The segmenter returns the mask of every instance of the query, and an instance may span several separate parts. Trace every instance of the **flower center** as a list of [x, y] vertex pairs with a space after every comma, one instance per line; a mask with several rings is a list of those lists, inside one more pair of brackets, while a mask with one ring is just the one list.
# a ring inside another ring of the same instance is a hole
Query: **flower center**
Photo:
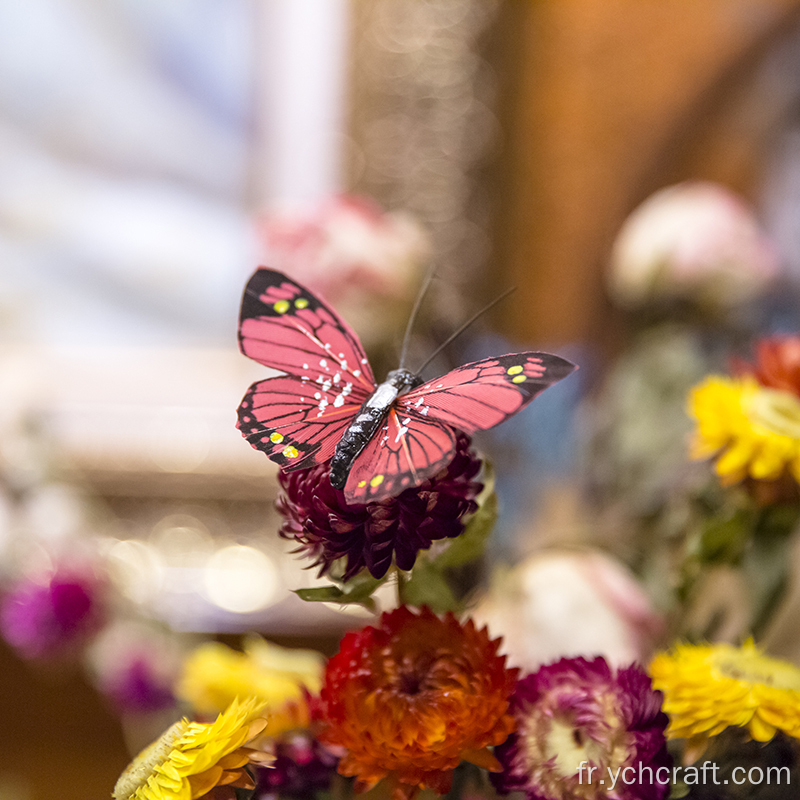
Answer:
[[405, 694], [412, 695], [418, 694], [421, 691], [422, 679], [419, 675], [414, 672], [404, 672], [399, 675], [399, 691]]
[[751, 683], [758, 683], [784, 690], [800, 691], [800, 672], [791, 664], [762, 655], [757, 652], [734, 652], [721, 652], [714, 660], [716, 666], [726, 677]]
[[762, 425], [772, 432], [795, 439], [800, 439], [800, 400], [788, 392], [766, 388], [760, 388], [749, 397], [746, 403], [746, 413], [752, 422]]
[[141, 751], [121, 775], [114, 788], [113, 794], [114, 800], [129, 800], [138, 789], [145, 784], [155, 769], [166, 761], [173, 749], [174, 743], [183, 736], [189, 725], [188, 720], [184, 719], [175, 723], [157, 740]]
[[544, 750], [547, 759], [555, 759], [555, 768], [562, 777], [571, 777], [578, 773], [581, 763], [593, 762], [597, 764], [603, 763], [606, 754], [602, 745], [586, 734], [581, 728], [576, 726], [570, 719], [555, 717], [551, 723], [550, 729], [546, 736]]

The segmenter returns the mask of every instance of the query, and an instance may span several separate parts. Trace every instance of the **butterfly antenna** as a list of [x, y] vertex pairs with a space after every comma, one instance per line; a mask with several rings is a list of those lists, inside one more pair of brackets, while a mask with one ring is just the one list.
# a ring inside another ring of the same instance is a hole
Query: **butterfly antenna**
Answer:
[[444, 341], [415, 372], [419, 375], [438, 354], [459, 336], [480, 317], [504, 299], [514, 291], [517, 287], [511, 287], [504, 292], [476, 313]]
[[436, 268], [432, 266], [428, 271], [416, 298], [408, 320], [403, 340], [399, 363], [400, 368], [404, 367], [406, 357], [410, 341], [410, 335], [417, 316], [423, 301], [434, 278], [436, 273]]

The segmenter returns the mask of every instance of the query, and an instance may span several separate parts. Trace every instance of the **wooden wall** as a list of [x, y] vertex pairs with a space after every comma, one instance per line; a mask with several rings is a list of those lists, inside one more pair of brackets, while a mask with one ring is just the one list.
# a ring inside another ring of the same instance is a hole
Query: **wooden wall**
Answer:
[[[506, 140], [499, 182], [500, 202], [496, 238], [503, 282], [519, 286], [504, 317], [509, 334], [526, 343], [595, 340], [614, 319], [603, 296], [601, 273], [614, 234], [629, 211], [650, 192], [671, 181], [691, 177], [725, 180], [741, 190], [752, 172], [756, 143], [714, 122], [770, 45], [797, 22], [799, 0], [558, 0], [508, 0], [502, 7], [499, 37], [504, 46], [500, 62], [505, 79], [502, 111]], [[738, 172], [721, 156], [739, 155]]]

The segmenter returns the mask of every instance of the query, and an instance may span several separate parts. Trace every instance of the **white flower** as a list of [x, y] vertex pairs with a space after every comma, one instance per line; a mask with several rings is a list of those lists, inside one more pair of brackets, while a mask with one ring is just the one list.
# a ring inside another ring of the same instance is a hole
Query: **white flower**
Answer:
[[629, 215], [619, 233], [613, 249], [608, 279], [612, 297], [623, 306], [636, 307], [658, 299], [686, 299], [703, 306], [723, 308], [733, 307], [763, 292], [778, 274], [778, 259], [776, 251], [761, 229], [752, 211], [742, 199], [724, 187], [708, 182], [685, 182], [656, 192]]
[[317, 208], [305, 211], [278, 211], [266, 214], [258, 225], [265, 245], [264, 262], [271, 268], [280, 270], [324, 297], [368, 341], [396, 331], [396, 325], [402, 324], [422, 273], [432, 254], [432, 245], [426, 232], [412, 216], [398, 212], [386, 213], [368, 199], [349, 196], [337, 196]]
[[654, 611], [644, 590], [622, 564], [597, 551], [545, 551], [529, 558], [493, 584], [487, 596], [472, 615], [477, 624], [487, 624], [494, 635], [503, 635], [503, 650], [512, 665], [534, 672], [540, 665], [565, 657], [602, 655], [612, 664], [620, 666], [648, 660], [655, 641], [664, 624], [662, 618]]

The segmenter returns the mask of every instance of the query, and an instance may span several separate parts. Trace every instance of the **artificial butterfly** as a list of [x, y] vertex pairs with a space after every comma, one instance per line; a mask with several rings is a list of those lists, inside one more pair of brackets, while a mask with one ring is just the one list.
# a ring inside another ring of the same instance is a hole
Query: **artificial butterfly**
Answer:
[[285, 374], [253, 383], [239, 406], [237, 426], [253, 447], [263, 451], [287, 472], [331, 461], [331, 483], [344, 491], [348, 504], [380, 501], [419, 484], [448, 464], [455, 453], [455, 428], [470, 434], [495, 426], [521, 410], [543, 390], [574, 371], [575, 365], [555, 355], [533, 352], [516, 353], [469, 363], [424, 384], [417, 375], [403, 368], [390, 372], [386, 381], [378, 386], [358, 337], [333, 309], [305, 288], [278, 271], [259, 268], [248, 281], [242, 301], [239, 330], [240, 349], [246, 356]]

